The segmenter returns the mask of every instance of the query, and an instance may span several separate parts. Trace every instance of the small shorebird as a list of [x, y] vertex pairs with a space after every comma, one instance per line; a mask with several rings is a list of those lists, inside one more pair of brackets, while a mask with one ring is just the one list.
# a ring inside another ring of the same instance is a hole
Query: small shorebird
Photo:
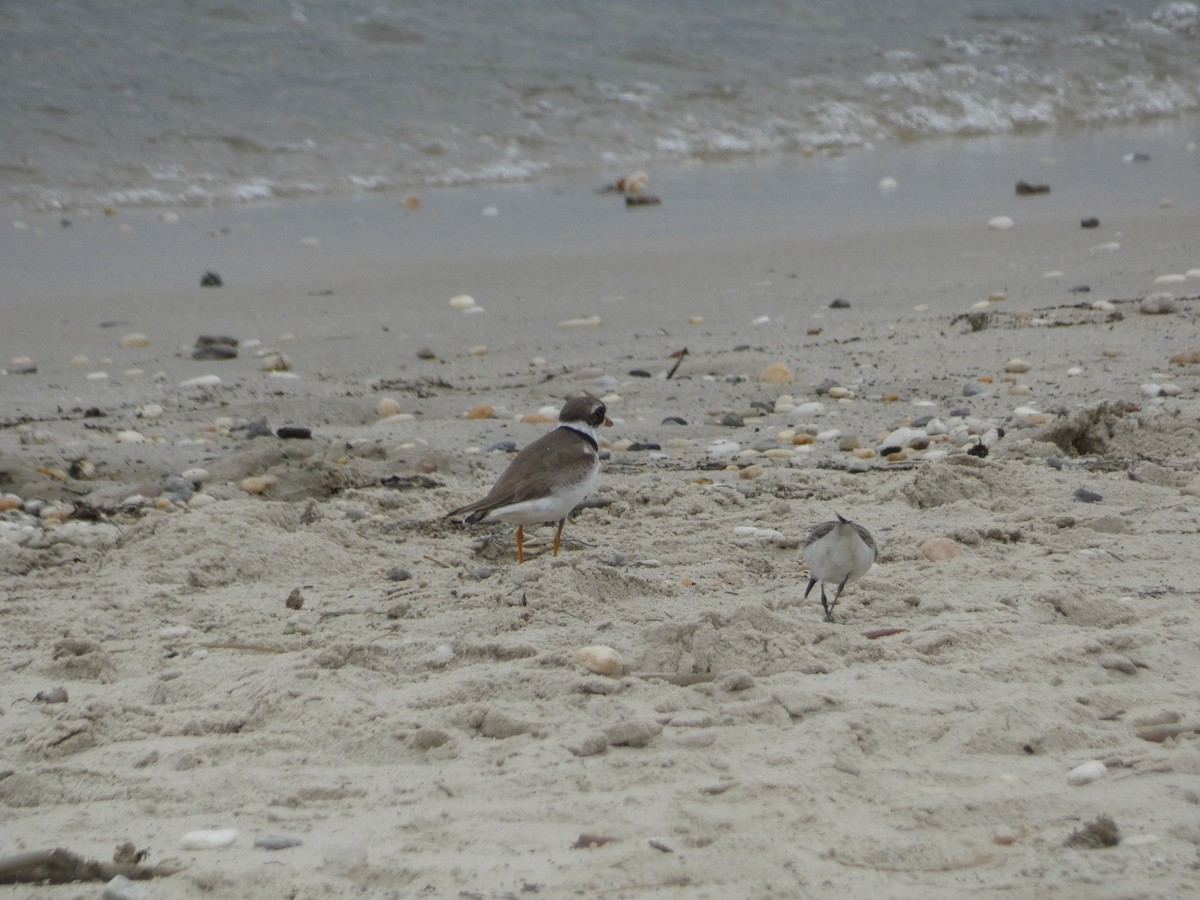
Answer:
[[600, 470], [596, 429], [607, 422], [605, 404], [595, 396], [584, 394], [567, 400], [559, 414], [560, 425], [520, 451], [485, 498], [447, 513], [451, 517], [467, 514], [464, 521], [469, 524], [503, 521], [517, 526], [516, 536], [518, 563], [524, 563], [523, 539], [525, 526], [552, 521], [558, 522], [553, 544], [553, 555], [557, 556], [566, 518], [594, 487]]
[[[836, 520], [827, 521], [814, 526], [806, 539], [803, 551], [803, 558], [809, 570], [810, 576], [804, 595], [805, 600], [815, 585], [821, 583], [821, 600], [827, 622], [834, 622], [833, 610], [847, 584], [858, 579], [870, 569], [877, 557], [877, 549], [874, 539], [867, 529], [836, 514]], [[828, 602], [825, 592], [825, 583], [838, 585], [832, 604]]]

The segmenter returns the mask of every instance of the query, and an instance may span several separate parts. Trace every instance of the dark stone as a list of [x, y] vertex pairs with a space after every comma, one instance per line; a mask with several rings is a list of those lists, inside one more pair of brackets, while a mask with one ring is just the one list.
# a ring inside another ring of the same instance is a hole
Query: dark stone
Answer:
[[1090, 293], [1091, 289], [1089, 285], [1083, 284], [1074, 286], [1069, 289], [1069, 292], [1074, 294], [1085, 293]]
[[687, 426], [687, 422], [683, 418], [676, 416], [668, 416], [662, 420], [661, 424], [671, 424], [683, 426]]
[[223, 282], [218, 273], [210, 270], [205, 272], [200, 281], [200, 287], [219, 287], [223, 286]]
[[1051, 187], [1047, 184], [1032, 183], [1021, 180], [1016, 183], [1015, 189], [1017, 196], [1022, 196], [1049, 193]]
[[848, 300], [841, 298], [836, 298], [828, 305], [833, 309], [848, 309], [851, 305]]
[[222, 343], [213, 343], [197, 347], [192, 354], [192, 360], [225, 360], [237, 358], [238, 354], [237, 347]]
[[517, 448], [515, 442], [511, 440], [507, 440], [494, 443], [487, 448], [487, 452], [502, 452], [511, 453], [516, 452]]
[[1078, 488], [1073, 495], [1077, 501], [1087, 503], [1093, 503], [1098, 502], [1103, 499], [1101, 494], [1082, 488]]
[[634, 207], [653, 206], [660, 205], [662, 201], [659, 197], [651, 195], [635, 195], [627, 194], [625, 197], [625, 203], [627, 207]]
[[964, 396], [974, 396], [980, 394], [983, 389], [978, 384], [972, 383], [968, 383], [963, 386], [962, 392]]
[[1088, 217], [1082, 219], [1080, 223], [1082, 228], [1090, 229], [1099, 227], [1100, 223], [1099, 219], [1096, 217]]
[[387, 577], [389, 580], [398, 582], [407, 581], [412, 577], [410, 571], [400, 568], [393, 568], [388, 572]]
[[744, 418], [738, 414], [730, 412], [723, 415], [718, 424], [729, 427], [740, 427], [744, 425]]
[[628, 373], [631, 377], [646, 378], [652, 377], [650, 372], [643, 369], [633, 369]]
[[931, 415], [926, 415], [914, 419], [911, 424], [913, 428], [924, 428], [934, 417]]
[[971, 415], [971, 407], [958, 407], [953, 409], [948, 412], [948, 416], [953, 417], [964, 418]]
[[286, 439], [311, 439], [312, 433], [310, 428], [301, 426], [282, 426], [276, 430], [276, 434], [279, 438]]
[[968, 455], [974, 456], [980, 458], [985, 458], [989, 452], [987, 446], [981, 443], [977, 443], [973, 445], [966, 451]]
[[661, 446], [657, 443], [651, 442], [634, 442], [626, 449], [630, 452], [647, 451], [657, 451], [661, 450]]

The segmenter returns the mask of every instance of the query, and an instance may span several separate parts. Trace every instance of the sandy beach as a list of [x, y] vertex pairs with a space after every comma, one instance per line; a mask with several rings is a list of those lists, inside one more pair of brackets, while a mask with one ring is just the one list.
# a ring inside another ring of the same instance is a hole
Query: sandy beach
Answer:
[[[1200, 560], [1195, 552], [1200, 521], [1200, 213], [1195, 154], [1177, 134], [1143, 130], [1093, 139], [997, 142], [755, 167], [649, 173], [662, 206], [631, 209], [585, 182], [423, 192], [417, 210], [390, 196], [197, 210], [118, 210], [21, 217], [0, 238], [5, 276], [0, 315], [0, 725], [0, 857], [59, 847], [101, 861], [126, 841], [178, 872], [119, 890], [148, 898], [507, 897], [1192, 897], [1200, 842]], [[551, 558], [552, 527], [532, 529], [519, 567], [509, 526], [462, 526], [445, 513], [484, 494], [518, 449], [548, 430], [563, 399], [586, 390], [608, 403], [601, 482]], [[832, 625], [809, 596], [800, 548], [810, 528], [838, 512], [870, 528], [880, 548], [876, 566], [845, 591]], [[0, 899], [100, 897], [96, 884], [0, 886]], [[620, 654], [620, 673], [590, 672], [577, 654], [599, 644]], [[232, 337], [237, 357], [193, 359], [199, 336]], [[1046, 196], [1017, 197], [1018, 179], [1049, 183]]]

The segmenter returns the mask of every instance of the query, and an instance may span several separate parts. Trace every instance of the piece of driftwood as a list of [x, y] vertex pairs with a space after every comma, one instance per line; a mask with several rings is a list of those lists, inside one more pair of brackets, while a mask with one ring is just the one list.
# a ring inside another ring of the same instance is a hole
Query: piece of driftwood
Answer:
[[166, 877], [181, 871], [183, 867], [166, 863], [150, 866], [136, 862], [137, 855], [132, 859], [118, 851], [118, 859], [106, 862], [89, 860], [62, 848], [51, 850], [31, 851], [0, 858], [0, 884], [37, 883], [52, 883], [57, 884], [87, 881], [110, 881], [119, 874], [133, 880], [146, 880], [157, 877]]

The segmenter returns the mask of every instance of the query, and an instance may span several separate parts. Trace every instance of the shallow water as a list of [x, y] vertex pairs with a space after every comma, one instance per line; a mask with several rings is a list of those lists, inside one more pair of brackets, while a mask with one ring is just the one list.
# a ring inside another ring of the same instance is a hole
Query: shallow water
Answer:
[[580, 172], [609, 177], [670, 163], [784, 157], [951, 137], [1032, 134], [1175, 117], [1200, 108], [1200, 13], [1195, 3], [1130, 0], [1108, 7], [1081, 0], [1046, 5], [1029, 0], [868, 2], [751, 0], [729, 8], [677, 0], [486, 4], [349, 0], [337, 3], [144, 0], [98, 5], [76, 0], [14, 0], [0, 9], [0, 203], [24, 211], [110, 205], [200, 205], [289, 197], [522, 181]]

